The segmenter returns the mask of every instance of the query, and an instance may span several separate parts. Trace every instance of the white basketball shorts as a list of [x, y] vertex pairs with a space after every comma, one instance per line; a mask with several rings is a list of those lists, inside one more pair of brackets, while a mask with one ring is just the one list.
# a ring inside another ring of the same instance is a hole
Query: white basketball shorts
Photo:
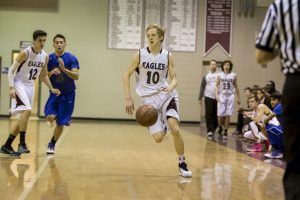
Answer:
[[21, 111], [28, 110], [32, 110], [34, 99], [34, 85], [31, 85], [25, 84], [21, 82], [15, 82], [15, 84], [16, 98], [12, 98], [11, 103], [10, 113], [13, 115], [20, 113]]
[[151, 95], [142, 97], [142, 105], [147, 104], [149, 104], [155, 107], [158, 111], [158, 117], [157, 122], [153, 125], [149, 127], [149, 132], [151, 135], [159, 132], [166, 131], [164, 130], [169, 131], [170, 129], [167, 119], [167, 117], [172, 117], [178, 120], [179, 121], [180, 120], [179, 115], [179, 104], [178, 95], [176, 91], [174, 91], [169, 94], [164, 93], [166, 92], [161, 92]]
[[222, 92], [219, 96], [219, 101], [217, 107], [217, 115], [222, 117], [227, 116], [231, 116], [233, 114], [234, 110], [234, 102], [235, 96], [234, 98], [234, 93], [232, 94], [222, 94]]

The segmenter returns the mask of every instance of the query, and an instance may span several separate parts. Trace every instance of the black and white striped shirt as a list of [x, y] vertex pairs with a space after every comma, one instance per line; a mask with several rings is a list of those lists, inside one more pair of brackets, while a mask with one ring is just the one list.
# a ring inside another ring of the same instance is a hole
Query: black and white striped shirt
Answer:
[[281, 62], [283, 74], [288, 74], [298, 72], [300, 72], [300, 34], [299, 30], [300, 26], [300, 0], [275, 0], [269, 7], [264, 21], [262, 27], [262, 29], [258, 36], [256, 40], [256, 48], [270, 52], [274, 52], [278, 49], [280, 53]]

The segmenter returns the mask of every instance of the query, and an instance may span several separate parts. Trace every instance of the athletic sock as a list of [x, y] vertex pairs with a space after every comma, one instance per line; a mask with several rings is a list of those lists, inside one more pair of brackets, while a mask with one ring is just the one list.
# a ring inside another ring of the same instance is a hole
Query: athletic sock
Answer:
[[25, 131], [21, 131], [19, 132], [20, 134], [20, 144], [25, 144], [25, 136], [26, 132]]
[[54, 138], [54, 135], [51, 140], [51, 143], [55, 145], [57, 141], [58, 140]]
[[12, 143], [16, 137], [17, 136], [15, 136], [11, 134], [10, 134], [5, 144], [4, 145], [4, 146], [9, 147], [10, 147]]
[[185, 157], [184, 154], [178, 156], [179, 158], [179, 164], [180, 164], [184, 162], [185, 162]]

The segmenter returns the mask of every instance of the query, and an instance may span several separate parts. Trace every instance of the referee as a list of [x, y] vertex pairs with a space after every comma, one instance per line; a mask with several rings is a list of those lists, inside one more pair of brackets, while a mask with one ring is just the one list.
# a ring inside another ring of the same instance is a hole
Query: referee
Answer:
[[284, 154], [287, 164], [283, 180], [286, 200], [296, 200], [300, 199], [300, 92], [300, 34], [299, 30], [300, 24], [300, 18], [299, 14], [300, 10], [300, 0], [275, 0], [269, 7], [260, 32], [256, 40], [256, 59], [258, 63], [265, 64], [279, 55], [281, 60], [282, 71], [286, 76], [285, 82], [282, 95], [284, 125]]

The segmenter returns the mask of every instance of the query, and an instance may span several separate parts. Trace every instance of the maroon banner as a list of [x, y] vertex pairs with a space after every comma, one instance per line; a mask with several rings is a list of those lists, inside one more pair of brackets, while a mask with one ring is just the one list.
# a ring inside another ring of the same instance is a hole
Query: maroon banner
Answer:
[[232, 1], [230, 0], [207, 0], [206, 3], [206, 26], [205, 49], [205, 55], [209, 53], [212, 49], [219, 45], [230, 57], [231, 32], [231, 28], [232, 8]]

